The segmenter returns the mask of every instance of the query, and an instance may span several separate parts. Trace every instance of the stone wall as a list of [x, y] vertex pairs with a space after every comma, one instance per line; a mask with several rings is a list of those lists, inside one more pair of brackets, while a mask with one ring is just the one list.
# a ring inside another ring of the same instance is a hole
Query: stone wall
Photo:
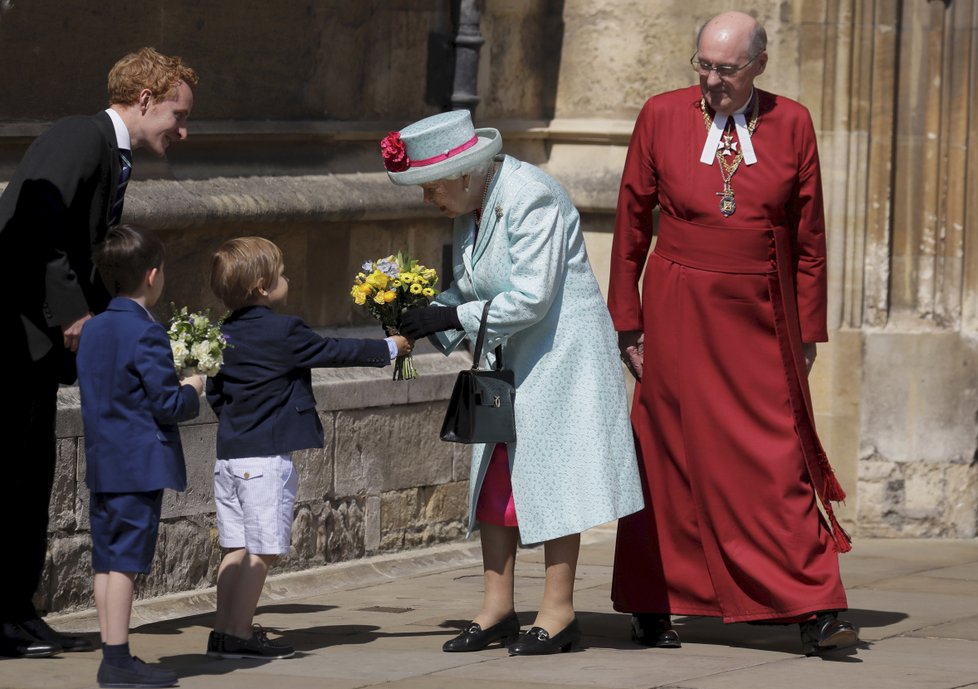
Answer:
[[[441, 442], [437, 436], [456, 372], [467, 365], [466, 355], [417, 354], [418, 380], [391, 382], [391, 369], [323, 369], [313, 371], [317, 408], [325, 430], [325, 448], [299, 451], [293, 459], [300, 476], [291, 552], [274, 567], [276, 572], [304, 569], [378, 553], [460, 539], [466, 535], [469, 446]], [[137, 597], [149, 597], [213, 586], [221, 556], [213, 504], [216, 418], [204, 402], [199, 418], [180, 425], [189, 479], [186, 492], [165, 492], [159, 540], [151, 574], [137, 580]], [[92, 605], [91, 552], [82, 424], [76, 388], [62, 388], [58, 422], [58, 465], [50, 511], [50, 546], [43, 579], [35, 601], [39, 610], [62, 611]]]

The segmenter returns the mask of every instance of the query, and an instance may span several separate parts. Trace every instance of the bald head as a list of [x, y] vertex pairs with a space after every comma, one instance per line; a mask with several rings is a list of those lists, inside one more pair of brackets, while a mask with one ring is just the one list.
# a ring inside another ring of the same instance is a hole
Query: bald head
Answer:
[[702, 25], [697, 33], [695, 49], [699, 51], [703, 40], [724, 44], [735, 49], [742, 50], [747, 58], [754, 58], [766, 49], [767, 38], [765, 29], [758, 21], [748, 14], [738, 11], [728, 11], [712, 18]]
[[742, 12], [731, 11], [716, 16], [705, 23], [698, 33], [696, 51], [693, 62], [700, 76], [701, 91], [707, 105], [719, 114], [729, 115], [746, 105], [752, 94], [754, 79], [764, 72], [767, 63], [766, 34], [762, 26], [751, 16]]

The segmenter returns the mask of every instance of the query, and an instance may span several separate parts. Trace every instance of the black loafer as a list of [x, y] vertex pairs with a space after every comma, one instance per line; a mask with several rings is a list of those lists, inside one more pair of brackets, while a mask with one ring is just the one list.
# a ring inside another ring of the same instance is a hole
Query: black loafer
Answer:
[[125, 667], [113, 666], [106, 663], [103, 659], [97, 672], [97, 679], [99, 686], [103, 689], [119, 689], [123, 688], [136, 689], [161, 689], [178, 685], [178, 675], [173, 671], [157, 666], [148, 665], [137, 657], [133, 656], [130, 663]]
[[632, 631], [631, 637], [634, 642], [644, 646], [658, 648], [681, 648], [681, 641], [677, 631], [672, 627], [670, 615], [663, 614], [637, 613], [632, 615], [631, 621]]
[[569, 652], [580, 646], [581, 632], [576, 616], [565, 628], [552, 637], [546, 630], [540, 627], [533, 627], [526, 632], [522, 632], [516, 642], [509, 646], [509, 655], [540, 655]]
[[59, 645], [40, 640], [32, 635], [18, 624], [10, 623], [3, 623], [0, 635], [0, 656], [30, 658], [48, 657], [60, 653], [62, 649]]
[[220, 657], [221, 650], [223, 644], [224, 634], [212, 630], [209, 634], [207, 644], [206, 655], [213, 657]]
[[503, 646], [507, 646], [518, 638], [520, 630], [520, 623], [515, 612], [499, 622], [484, 630], [479, 624], [472, 622], [457, 636], [445, 642], [442, 650], [446, 652], [462, 652], [479, 651], [484, 649], [494, 642], [501, 641]]
[[851, 646], [859, 642], [858, 630], [855, 625], [845, 620], [838, 619], [835, 613], [818, 613], [815, 619], [800, 624], [801, 640], [804, 653], [808, 656], [824, 651]]
[[60, 646], [64, 652], [86, 652], [95, 650], [93, 644], [87, 639], [80, 636], [64, 634], [52, 629], [42, 618], [32, 618], [19, 623], [20, 627], [36, 638], [43, 642]]

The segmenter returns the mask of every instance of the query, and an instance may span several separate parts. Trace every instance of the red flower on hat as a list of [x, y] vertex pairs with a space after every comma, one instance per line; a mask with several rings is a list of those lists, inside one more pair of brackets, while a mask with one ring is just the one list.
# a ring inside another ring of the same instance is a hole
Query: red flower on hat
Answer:
[[410, 167], [410, 160], [407, 155], [402, 141], [399, 132], [390, 132], [381, 142], [381, 150], [384, 161], [385, 168], [391, 172], [402, 172], [406, 170]]

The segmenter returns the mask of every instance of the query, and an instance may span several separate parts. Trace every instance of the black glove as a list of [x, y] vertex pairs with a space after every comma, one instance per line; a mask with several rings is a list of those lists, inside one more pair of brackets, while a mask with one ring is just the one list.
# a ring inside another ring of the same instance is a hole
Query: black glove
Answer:
[[451, 307], [427, 306], [406, 311], [401, 316], [400, 333], [409, 339], [416, 340], [437, 332], [453, 329], [462, 329], [457, 313], [457, 307]]

